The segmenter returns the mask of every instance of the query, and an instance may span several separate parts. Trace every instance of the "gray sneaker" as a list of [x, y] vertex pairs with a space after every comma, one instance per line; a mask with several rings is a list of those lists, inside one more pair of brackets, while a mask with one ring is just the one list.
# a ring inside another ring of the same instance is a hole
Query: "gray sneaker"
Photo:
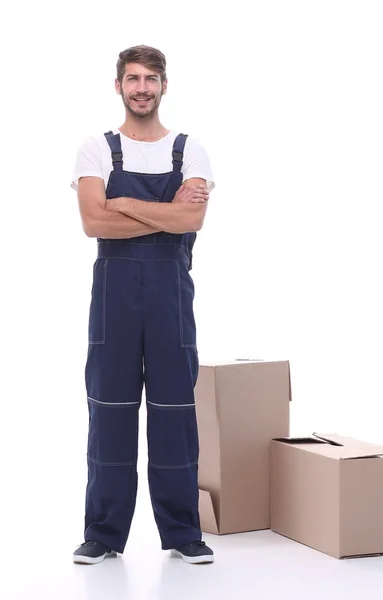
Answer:
[[78, 547], [75, 551], [73, 555], [73, 562], [77, 563], [86, 564], [94, 564], [102, 562], [107, 556], [116, 556], [117, 553], [106, 546], [100, 542], [96, 541], [86, 541]]
[[201, 541], [195, 541], [191, 543], [186, 544], [179, 548], [171, 550], [171, 554], [174, 556], [181, 556], [184, 561], [191, 564], [197, 564], [210, 563], [214, 562], [214, 555], [213, 550], [208, 547], [205, 542]]

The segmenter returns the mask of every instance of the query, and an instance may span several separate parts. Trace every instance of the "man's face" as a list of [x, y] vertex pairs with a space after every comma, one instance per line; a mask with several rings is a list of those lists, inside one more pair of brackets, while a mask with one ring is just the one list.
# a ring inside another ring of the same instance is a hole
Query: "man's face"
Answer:
[[129, 112], [136, 117], [143, 118], [147, 118], [152, 116], [157, 111], [161, 101], [162, 95], [166, 93], [167, 83], [166, 79], [162, 85], [159, 74], [137, 63], [130, 63], [125, 66], [125, 73], [122, 82], [122, 86], [116, 79], [116, 91], [121, 94], [124, 105]]

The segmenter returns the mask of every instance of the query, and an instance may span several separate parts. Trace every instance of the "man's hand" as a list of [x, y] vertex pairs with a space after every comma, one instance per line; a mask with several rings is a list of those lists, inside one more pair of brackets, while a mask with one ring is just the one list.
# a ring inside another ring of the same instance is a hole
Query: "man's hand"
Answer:
[[191, 185], [187, 186], [182, 184], [180, 188], [178, 189], [172, 202], [175, 203], [202, 203], [206, 202], [209, 198], [209, 193], [205, 185], [199, 185], [195, 186]]

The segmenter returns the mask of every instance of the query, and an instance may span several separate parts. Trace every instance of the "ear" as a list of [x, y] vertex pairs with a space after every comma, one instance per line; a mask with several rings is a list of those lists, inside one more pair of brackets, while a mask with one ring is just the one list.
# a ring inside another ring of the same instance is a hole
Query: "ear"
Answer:
[[166, 94], [167, 90], [168, 80], [166, 79], [163, 84], [163, 95]]
[[115, 87], [117, 94], [121, 95], [121, 89], [120, 84], [117, 78], [115, 80]]

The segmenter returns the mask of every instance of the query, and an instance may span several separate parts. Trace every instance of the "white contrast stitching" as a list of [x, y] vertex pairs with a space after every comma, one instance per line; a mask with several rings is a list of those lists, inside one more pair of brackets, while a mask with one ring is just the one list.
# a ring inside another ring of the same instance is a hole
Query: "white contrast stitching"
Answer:
[[103, 405], [112, 406], [130, 406], [140, 404], [140, 402], [134, 402], [118, 403], [106, 402], [102, 402], [93, 398], [89, 397], [87, 397], [87, 399], [95, 403]]
[[195, 403], [189, 404], [172, 405], [168, 404], [167, 405], [163, 404], [159, 404], [148, 401], [146, 401], [150, 404], [154, 406], [161, 407], [169, 407], [173, 408], [189, 406], [195, 406]]

